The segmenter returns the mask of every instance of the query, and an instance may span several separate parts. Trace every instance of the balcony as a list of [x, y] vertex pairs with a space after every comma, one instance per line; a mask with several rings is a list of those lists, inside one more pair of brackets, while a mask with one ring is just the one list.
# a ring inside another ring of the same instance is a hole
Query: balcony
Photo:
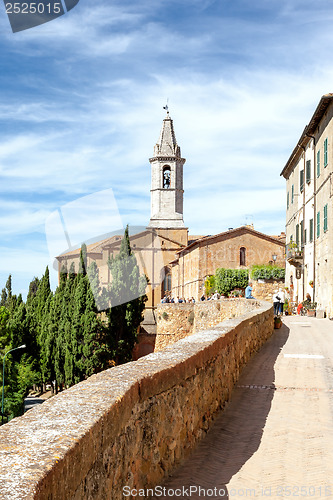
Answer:
[[289, 264], [294, 266], [297, 267], [301, 267], [303, 260], [303, 252], [304, 251], [293, 248], [287, 248], [286, 253], [286, 258]]

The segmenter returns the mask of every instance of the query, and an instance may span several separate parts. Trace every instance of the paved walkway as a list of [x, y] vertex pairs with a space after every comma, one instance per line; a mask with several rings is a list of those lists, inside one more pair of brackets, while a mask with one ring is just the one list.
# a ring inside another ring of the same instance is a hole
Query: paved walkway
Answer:
[[333, 498], [333, 321], [293, 316], [284, 318], [284, 327], [275, 331], [272, 337], [244, 370], [227, 409], [219, 415], [207, 436], [199, 445], [191, 456], [163, 486], [170, 490], [170, 494], [153, 498], [177, 498], [189, 498], [193, 500], [205, 498], [223, 499], [230, 498]]

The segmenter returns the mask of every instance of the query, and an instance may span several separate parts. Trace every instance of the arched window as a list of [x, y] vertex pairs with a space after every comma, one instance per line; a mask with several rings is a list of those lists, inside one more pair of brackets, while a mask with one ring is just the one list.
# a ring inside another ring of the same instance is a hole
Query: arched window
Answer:
[[246, 248], [242, 247], [240, 249], [240, 266], [246, 266]]
[[171, 292], [171, 273], [167, 273], [165, 277], [163, 283], [163, 289], [164, 293]]
[[171, 185], [171, 170], [170, 166], [164, 166], [163, 169], [163, 180], [162, 178], [163, 184], [163, 188], [165, 189], [169, 189]]

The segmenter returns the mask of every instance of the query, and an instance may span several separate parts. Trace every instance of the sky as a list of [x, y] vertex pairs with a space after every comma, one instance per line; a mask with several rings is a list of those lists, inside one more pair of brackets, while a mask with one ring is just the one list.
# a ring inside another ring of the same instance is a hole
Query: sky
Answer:
[[[92, 238], [125, 224], [146, 226], [150, 217], [150, 159], [165, 116], [164, 105], [168, 104], [178, 143], [186, 160], [184, 168], [184, 220], [191, 234], [214, 234], [251, 222], [256, 230], [273, 235], [285, 229], [285, 182], [280, 173], [323, 94], [333, 91], [332, 43], [333, 6], [331, 0], [167, 0], [114, 0], [81, 0], [69, 13], [43, 25], [13, 34], [3, 4], [0, 5], [0, 291], [5, 285], [8, 275], [12, 273], [13, 291], [26, 295], [31, 279], [42, 276], [47, 265], [53, 270], [55, 255], [64, 236], [65, 223], [72, 244], [77, 243], [85, 230]], [[56, 271], [52, 275], [52, 287], [57, 285]]]

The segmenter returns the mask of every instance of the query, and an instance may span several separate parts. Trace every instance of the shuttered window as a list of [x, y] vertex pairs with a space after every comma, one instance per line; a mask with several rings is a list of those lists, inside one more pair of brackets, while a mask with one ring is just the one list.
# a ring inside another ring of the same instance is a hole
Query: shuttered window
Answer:
[[327, 203], [324, 207], [324, 221], [323, 228], [324, 232], [326, 232], [328, 228], [327, 211], [328, 213], [328, 207]]
[[320, 150], [318, 150], [317, 153], [317, 179], [320, 175]]
[[304, 170], [301, 170], [300, 173], [300, 192], [303, 192], [304, 186]]
[[317, 215], [317, 238], [319, 238], [320, 234], [320, 212], [318, 212]]
[[328, 139], [326, 138], [324, 142], [324, 167], [326, 167], [328, 163]]
[[309, 232], [309, 241], [312, 242], [313, 240], [313, 232], [314, 226], [313, 221], [314, 223], [313, 219], [310, 219]]
[[311, 181], [311, 160], [308, 160], [306, 163], [306, 183], [310, 183]]

